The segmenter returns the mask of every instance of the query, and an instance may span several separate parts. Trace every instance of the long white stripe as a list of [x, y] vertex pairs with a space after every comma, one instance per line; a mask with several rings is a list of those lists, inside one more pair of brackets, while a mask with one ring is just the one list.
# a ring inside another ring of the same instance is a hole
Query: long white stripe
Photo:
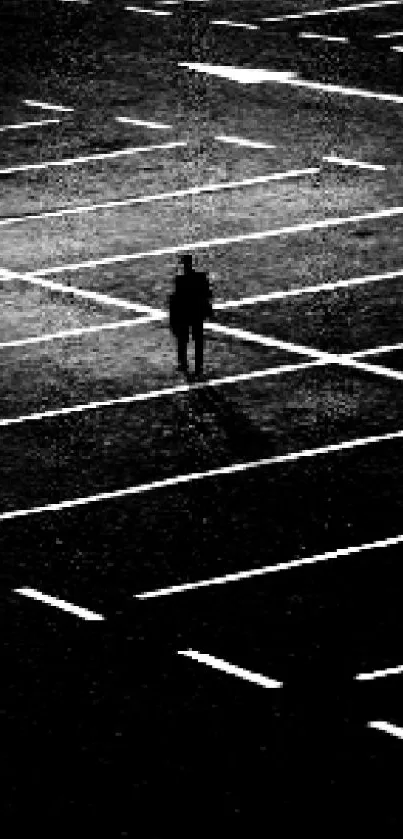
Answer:
[[375, 2], [368, 2], [352, 5], [347, 5], [325, 9], [306, 11], [301, 13], [289, 14], [281, 16], [266, 18], [268, 17], [262, 18], [263, 21], [268, 22], [278, 22], [287, 20], [300, 19], [312, 16], [322, 16], [330, 14], [341, 14], [358, 11], [364, 9], [381, 7], [393, 5], [400, 5], [403, 0], [378, 0]]
[[395, 46], [391, 48], [393, 51], [399, 52], [397, 53], [402, 53], [403, 51], [403, 47], [397, 46]]
[[335, 42], [348, 43], [348, 38], [340, 36], [341, 37], [323, 35], [316, 33], [304, 32], [299, 33], [299, 38], [305, 39], [320, 40], [328, 42]]
[[78, 164], [107, 159], [111, 159], [126, 156], [130, 156], [139, 153], [154, 151], [155, 150], [168, 149], [187, 145], [186, 141], [177, 141], [158, 145], [150, 145], [142, 147], [135, 147], [118, 150], [111, 152], [100, 153], [54, 161], [48, 161], [40, 163], [30, 164], [23, 164], [0, 169], [0, 175], [12, 174], [20, 172], [42, 170], [52, 167], [66, 167]]
[[191, 391], [209, 387], [215, 388], [237, 383], [250, 381], [269, 376], [278, 376], [319, 366], [324, 366], [325, 362], [323, 360], [293, 364], [280, 365], [276, 367], [227, 376], [219, 378], [175, 386], [107, 400], [94, 401], [63, 408], [56, 409], [33, 413], [16, 417], [0, 419], [0, 427], [7, 427], [33, 421], [45, 420], [72, 414], [118, 406], [127, 405], [159, 398], [164, 398]]
[[162, 319], [167, 317], [167, 313], [163, 310], [138, 303], [134, 303], [126, 300], [90, 290], [78, 288], [70, 285], [41, 278], [31, 275], [8, 271], [2, 277], [0, 272], [0, 282], [20, 281], [41, 287], [47, 288], [53, 291], [70, 294], [79, 298], [93, 300], [102, 305], [109, 305], [126, 310], [152, 315]]
[[208, 654], [204, 654], [192, 649], [178, 651], [178, 654], [188, 657], [194, 660], [207, 665], [213, 668], [238, 677], [256, 684], [263, 687], [270, 688], [278, 688], [282, 687], [283, 683], [232, 664], [224, 660], [220, 659]]
[[403, 673], [403, 665], [399, 665], [401, 666], [391, 667], [384, 669], [372, 671], [373, 672], [360, 673], [355, 676], [355, 679], [361, 681], [369, 681], [373, 680], [377, 678], [384, 677], [390, 675], [395, 675]]
[[280, 340], [272, 337], [260, 335], [243, 329], [238, 329], [234, 327], [229, 327], [219, 324], [206, 322], [205, 327], [216, 333], [220, 333], [265, 346], [283, 349], [288, 352], [304, 355], [315, 359], [322, 360], [326, 363], [339, 365], [360, 370], [383, 377], [390, 378], [396, 381], [403, 381], [403, 372], [377, 365], [369, 364], [356, 360], [353, 354], [337, 353], [331, 353], [310, 347]]
[[159, 316], [149, 315], [133, 319], [125, 320], [97, 325], [74, 328], [57, 332], [5, 342], [0, 342], [0, 350], [18, 347], [49, 342], [60, 339], [67, 339], [83, 335], [118, 329], [131, 327], [152, 322], [157, 319], [160, 320]]
[[403, 739], [403, 727], [399, 727], [385, 721], [368, 721], [368, 727], [376, 729], [392, 735], [400, 739]]
[[127, 6], [124, 8], [128, 11], [130, 11], [142, 13], [146, 13], [157, 16], [167, 16], [173, 14], [170, 12], [159, 10], [148, 9], [132, 6]]
[[272, 144], [240, 138], [239, 137], [223, 135], [217, 135], [213, 138], [217, 141], [225, 143], [254, 148], [260, 149], [273, 149], [277, 147], [273, 144]]
[[400, 104], [403, 104], [403, 96], [365, 90], [360, 88], [352, 88], [344, 86], [299, 79], [294, 71], [273, 71], [260, 68], [250, 69], [226, 65], [212, 65], [199, 62], [181, 62], [177, 65], [195, 71], [216, 76], [243, 84], [277, 83], [329, 93], [335, 93], [350, 96], [355, 96]]
[[0, 126], [0, 133], [2, 133], [11, 130], [21, 130], [26, 129], [32, 127], [37, 127], [52, 124], [60, 124], [60, 119], [55, 118], [53, 119], [47, 119], [43, 120], [31, 121], [15, 124]]
[[87, 505], [91, 503], [114, 500], [119, 498], [128, 497], [158, 489], [190, 483], [195, 481], [213, 477], [217, 478], [240, 473], [254, 469], [291, 462], [295, 462], [303, 458], [308, 458], [343, 451], [348, 451], [357, 448], [377, 443], [394, 441], [403, 438], [403, 430], [395, 432], [355, 439], [312, 449], [303, 450], [260, 460], [233, 464], [229, 466], [216, 468], [200, 472], [188, 473], [108, 492], [99, 493], [89, 496], [81, 497], [29, 508], [4, 512], [0, 514], [0, 521], [12, 520], [37, 514], [55, 512]]
[[141, 593], [134, 596], [138, 599], [148, 599], [201, 588], [249, 579], [273, 573], [291, 570], [326, 561], [356, 554], [366, 551], [385, 548], [403, 543], [403, 534], [398, 536], [359, 545], [347, 547], [301, 559], [266, 566], [196, 581], [192, 583], [186, 583]]
[[373, 99], [400, 104], [403, 104], [403, 96], [393, 94], [379, 93], [358, 88], [353, 88], [327, 83], [322, 83], [291, 78], [277, 79], [278, 84], [287, 84], [291, 86], [314, 90], [322, 92], [335, 93], [350, 96], [356, 96], [368, 99]]
[[377, 39], [390, 39], [396, 37], [403, 37], [403, 31], [395, 31], [393, 32], [383, 33], [373, 36]]
[[[218, 310], [232, 308], [237, 308], [248, 305], [253, 305], [257, 303], [264, 303], [273, 300], [284, 299], [290, 297], [297, 297], [301, 295], [328, 292], [341, 288], [347, 288], [351, 286], [356, 286], [365, 285], [369, 283], [386, 281], [403, 275], [403, 268], [380, 274], [369, 275], [310, 286], [275, 291], [264, 294], [241, 298], [237, 300], [232, 300], [214, 303], [214, 308]], [[358, 354], [353, 353], [354, 356]]]
[[378, 171], [385, 171], [386, 169], [385, 165], [365, 163], [352, 159], [344, 158], [333, 156], [324, 156], [323, 159], [326, 162], [338, 164], [344, 166], [350, 166]]
[[39, 269], [33, 272], [28, 272], [23, 275], [28, 279], [32, 277], [43, 277], [48, 275], [70, 271], [78, 271], [86, 268], [91, 269], [103, 265], [127, 262], [146, 258], [197, 250], [250, 241], [260, 241], [271, 238], [314, 231], [349, 224], [355, 224], [368, 221], [395, 217], [403, 214], [403, 207], [393, 207], [374, 212], [344, 217], [334, 217], [322, 220], [301, 223], [292, 226], [232, 236], [194, 242], [189, 242], [179, 245], [165, 247], [142, 252], [115, 255], [86, 261]]
[[173, 127], [170, 125], [157, 122], [147, 121], [123, 116], [114, 117], [116, 121], [123, 124], [129, 124], [143, 126], [158, 129], [170, 129]]
[[278, 173], [274, 173], [264, 176], [259, 176], [238, 181], [197, 186], [186, 189], [106, 202], [89, 205], [85, 205], [44, 212], [37, 214], [32, 213], [21, 216], [0, 217], [0, 226], [8, 226], [18, 223], [24, 223], [51, 218], [84, 214], [100, 210], [121, 208], [134, 205], [174, 199], [190, 195], [196, 195], [255, 186], [259, 184], [301, 177], [318, 173], [321, 169], [317, 167]]
[[44, 110], [52, 110], [64, 112], [73, 112], [75, 108], [70, 107], [41, 102], [28, 99], [24, 99], [23, 103], [30, 107], [37, 107]]
[[77, 606], [57, 597], [47, 595], [35, 589], [28, 587], [14, 589], [14, 592], [47, 604], [76, 615], [86, 620], [104, 621], [104, 617], [85, 608]]
[[215, 25], [226, 26], [236, 28], [241, 28], [251, 30], [256, 30], [260, 28], [258, 25], [236, 22], [230, 20], [220, 19], [210, 20], [210, 25]]
[[403, 349], [403, 343], [395, 343], [397, 344], [379, 346], [364, 350], [352, 353], [351, 355], [355, 358], [359, 358], [368, 356], [373, 355], [379, 355], [396, 351]]

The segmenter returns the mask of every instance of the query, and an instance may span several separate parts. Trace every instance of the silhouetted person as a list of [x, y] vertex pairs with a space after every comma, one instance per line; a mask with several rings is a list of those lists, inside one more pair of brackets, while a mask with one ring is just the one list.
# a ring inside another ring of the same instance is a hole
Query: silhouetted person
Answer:
[[187, 254], [180, 258], [182, 260], [184, 273], [175, 276], [175, 291], [170, 295], [169, 304], [170, 327], [177, 340], [178, 366], [184, 373], [188, 373], [187, 352], [190, 329], [195, 345], [195, 373], [198, 378], [203, 372], [204, 328], [204, 320], [212, 314], [212, 293], [210, 289], [207, 273], [195, 271], [192, 266], [192, 256]]

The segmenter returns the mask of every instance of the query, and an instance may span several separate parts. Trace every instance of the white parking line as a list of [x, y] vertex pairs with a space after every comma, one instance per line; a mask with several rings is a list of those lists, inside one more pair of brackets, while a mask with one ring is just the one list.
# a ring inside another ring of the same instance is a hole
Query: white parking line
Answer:
[[321, 360], [294, 364], [279, 365], [275, 367], [217, 378], [207, 379], [201, 382], [188, 383], [165, 388], [113, 399], [96, 401], [58, 409], [43, 411], [17, 417], [0, 419], [0, 427], [7, 427], [33, 421], [47, 420], [72, 414], [86, 412], [92, 410], [104, 410], [110, 407], [128, 405], [160, 398], [165, 398], [192, 391], [210, 387], [215, 388], [242, 382], [247, 382], [270, 376], [280, 376], [288, 373], [297, 372], [319, 366], [323, 366], [326, 363]]
[[70, 215], [80, 215], [104, 209], [117, 209], [138, 204], [152, 203], [158, 201], [171, 200], [191, 195], [197, 195], [256, 186], [260, 184], [302, 177], [319, 173], [319, 166], [298, 170], [293, 170], [245, 179], [241, 181], [225, 182], [197, 186], [185, 189], [106, 202], [47, 211], [38, 214], [30, 213], [20, 216], [0, 217], [0, 226], [8, 226], [20, 223], [25, 223]]
[[285, 71], [275, 71], [258, 68], [252, 69], [226, 65], [213, 65], [197, 62], [179, 62], [179, 66], [202, 73], [216, 76], [243, 84], [277, 83], [327, 93], [334, 93], [349, 96], [354, 96], [401, 104], [403, 103], [403, 96], [365, 90], [360, 88], [352, 88], [344, 86], [299, 79], [295, 72]]
[[31, 277], [42, 277], [53, 274], [78, 271], [84, 269], [91, 269], [104, 265], [115, 264], [170, 254], [176, 254], [186, 252], [190, 250], [199, 250], [251, 241], [262, 241], [266, 239], [295, 234], [304, 233], [350, 224], [356, 224], [367, 221], [391, 218], [403, 215], [403, 207], [393, 207], [357, 215], [342, 217], [332, 217], [327, 219], [309, 222], [305, 222], [285, 227], [207, 240], [192, 242], [135, 253], [121, 254], [84, 261], [45, 268], [40, 268], [33, 272], [23, 273], [27, 281]]
[[359, 88], [353, 88], [327, 83], [322, 83], [290, 78], [286, 79], [278, 80], [279, 83], [286, 84], [296, 87], [309, 89], [321, 92], [330, 93], [334, 93], [349, 96], [354, 96], [399, 104], [403, 104], [403, 96], [370, 91]]
[[266, 688], [279, 688], [283, 686], [283, 683], [269, 678], [262, 675], [234, 665], [224, 660], [220, 659], [208, 654], [204, 654], [192, 649], [177, 652], [180, 655], [188, 657], [200, 663], [206, 664], [214, 669], [236, 676], [245, 680]]
[[403, 349], [403, 343], [397, 343], [390, 345], [385, 345], [369, 348], [371, 349], [362, 350], [351, 354], [355, 358], [359, 358], [368, 356], [373, 355], [377, 356], [383, 354], [401, 350]]
[[403, 739], [403, 727], [399, 727], [385, 721], [368, 721], [368, 727], [376, 729], [392, 735], [400, 739]]
[[368, 2], [352, 5], [346, 5], [325, 9], [314, 10], [268, 18], [262, 18], [263, 21], [268, 22], [277, 22], [289, 20], [300, 19], [312, 16], [322, 16], [330, 14], [343, 14], [367, 9], [401, 4], [403, 0], [377, 0], [374, 2]]
[[179, 584], [134, 595], [137, 599], [146, 599], [194, 590], [201, 588], [249, 579], [273, 573], [277, 573], [303, 567], [310, 565], [356, 554], [366, 551], [385, 548], [403, 543], [403, 535], [360, 545], [343, 548], [306, 558], [266, 566], [196, 581], [192, 583]]
[[[403, 275], [403, 269], [378, 274], [370, 275], [314, 285], [274, 291], [263, 294], [215, 303], [214, 308], [218, 310], [222, 310], [269, 302], [273, 300], [279, 300], [308, 294], [325, 293], [342, 288], [346, 288], [364, 285], [372, 283], [381, 282], [396, 278]], [[370, 351], [365, 350], [363, 354], [369, 354]], [[356, 357], [357, 353], [351, 353]]]
[[37, 127], [52, 124], [59, 124], [60, 120], [56, 118], [51, 119], [47, 119], [35, 121], [31, 121], [15, 124], [0, 126], [0, 132], [2, 133], [11, 130], [20, 130], [29, 128], [33, 127]]
[[403, 31], [393, 31], [395, 32], [390, 32], [378, 34], [374, 36], [377, 39], [391, 39], [397, 37], [403, 37]]
[[350, 166], [378, 171], [385, 171], [386, 167], [385, 165], [365, 163], [351, 159], [333, 156], [324, 156], [323, 160], [329, 163], [332, 163], [344, 166]]
[[[215, 303], [214, 308], [218, 310], [223, 310], [231, 308], [237, 308], [258, 303], [270, 302], [272, 300], [279, 300], [308, 294], [325, 293], [342, 288], [346, 288], [394, 279], [403, 275], [403, 269], [378, 274], [370, 275], [314, 285], [274, 291], [263, 294]], [[357, 352], [350, 355], [357, 355]], [[366, 350], [363, 354], [369, 352]]]
[[150, 145], [142, 147], [135, 147], [127, 148], [110, 152], [100, 153], [53, 161], [31, 164], [23, 164], [0, 169], [0, 175], [12, 174], [20, 172], [42, 170], [52, 167], [63, 167], [95, 161], [133, 155], [139, 153], [157, 150], [168, 149], [187, 145], [186, 141], [177, 141], [164, 144], [156, 145]]
[[258, 141], [254, 141], [233, 136], [221, 135], [215, 135], [214, 140], [225, 143], [229, 144], [233, 144], [245, 147], [248, 147], [260, 149], [273, 149], [277, 147], [273, 144]]
[[377, 443], [396, 441], [403, 438], [403, 430], [360, 438], [310, 449], [303, 450], [254, 461], [238, 463], [201, 472], [186, 473], [117, 490], [99, 493], [89, 496], [75, 498], [39, 506], [0, 513], [0, 521], [8, 521], [39, 514], [46, 514], [88, 505], [94, 503], [113, 500], [143, 494], [150, 491], [187, 484], [196, 481], [214, 477], [219, 478], [261, 468], [298, 461], [304, 458], [310, 458], [353, 449]]
[[329, 36], [316, 33], [304, 32], [299, 33], [299, 38], [305, 39], [320, 40], [328, 42], [333, 42], [348, 43], [349, 41], [348, 37], [338, 36], [340, 37], [334, 36]]
[[269, 347], [275, 347], [289, 352], [303, 355], [329, 363], [344, 366], [399, 381], [403, 381], [403, 372], [377, 365], [369, 364], [355, 360], [354, 355], [343, 353], [331, 353], [291, 342], [283, 341], [273, 337], [261, 335], [234, 327], [229, 327], [219, 324], [206, 322], [205, 327], [216, 333], [220, 333], [243, 340]]
[[173, 14], [170, 12], [161, 10], [149, 9], [132, 6], [127, 6], [124, 8], [128, 11], [130, 11], [149, 14], [157, 16], [167, 16]]
[[23, 99], [23, 103], [30, 107], [36, 107], [45, 110], [54, 110], [64, 112], [73, 112], [75, 108], [71, 107], [63, 106], [54, 104], [46, 103], [28, 99]]
[[260, 27], [257, 25], [231, 21], [231, 20], [220, 19], [210, 20], [210, 24], [213, 25], [226, 26], [236, 28], [241, 28], [251, 30], [258, 30]]
[[370, 681], [379, 678], [391, 675], [403, 674], [403, 665], [399, 665], [401, 666], [392, 667], [380, 670], [376, 670], [371, 672], [364, 673], [360, 673], [355, 676], [355, 679], [361, 681]]
[[161, 310], [138, 303], [134, 303], [126, 300], [90, 290], [78, 288], [70, 285], [40, 278], [33, 275], [22, 274], [15, 272], [7, 271], [3, 277], [0, 269], [0, 282], [24, 282], [41, 287], [47, 288], [52, 291], [68, 294], [84, 299], [92, 300], [102, 305], [110, 305], [130, 311], [134, 311], [161, 318], [165, 318], [167, 314], [165, 310]]
[[391, 48], [393, 51], [399, 52], [397, 53], [402, 53], [403, 51], [403, 47], [397, 46], [395, 46]]
[[138, 125], [141, 126], [158, 129], [171, 129], [172, 125], [165, 124], [157, 122], [149, 121], [123, 116], [115, 117], [115, 121], [124, 124]]
[[79, 607], [57, 597], [47, 595], [35, 589], [27, 587], [13, 589], [14, 592], [47, 604], [68, 612], [86, 620], [97, 621], [102, 621], [106, 619], [101, 615], [82, 607]]
[[125, 320], [97, 325], [67, 329], [56, 333], [52, 333], [4, 342], [0, 342], [0, 350], [50, 342], [56, 340], [73, 338], [88, 334], [98, 333], [103, 331], [114, 330], [150, 323], [156, 320], [160, 320], [160, 316], [149, 315], [133, 319]]

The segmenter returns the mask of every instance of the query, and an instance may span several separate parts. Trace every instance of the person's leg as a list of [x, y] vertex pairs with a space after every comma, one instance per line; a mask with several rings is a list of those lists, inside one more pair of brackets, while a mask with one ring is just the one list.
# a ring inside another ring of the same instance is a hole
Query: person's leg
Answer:
[[183, 372], [187, 372], [188, 367], [187, 362], [187, 349], [189, 337], [188, 331], [182, 329], [177, 335], [178, 366]]
[[195, 343], [195, 370], [196, 376], [203, 374], [204, 337], [203, 330], [203, 322], [194, 328], [193, 335]]

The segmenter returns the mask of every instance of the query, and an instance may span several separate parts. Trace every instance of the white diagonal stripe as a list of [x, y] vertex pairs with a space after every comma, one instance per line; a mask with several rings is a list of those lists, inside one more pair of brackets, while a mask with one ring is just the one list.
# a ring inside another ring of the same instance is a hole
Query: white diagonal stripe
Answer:
[[376, 670], [371, 672], [366, 672], [360, 673], [355, 676], [355, 679], [361, 681], [370, 681], [374, 679], [391, 675], [403, 674], [403, 665], [394, 667], [390, 667], [385, 669]]
[[350, 547], [342, 548], [305, 558], [284, 562], [223, 575], [187, 583], [179, 584], [134, 595], [138, 599], [146, 599], [194, 590], [206, 587], [251, 579], [273, 573], [291, 570], [343, 557], [359, 554], [366, 551], [375, 550], [403, 544], [403, 533], [398, 536]]
[[104, 620], [104, 617], [85, 608], [77, 606], [57, 597], [47, 595], [35, 589], [28, 587], [14, 589], [14, 592], [47, 604], [76, 615], [86, 620], [99, 621]]
[[194, 660], [231, 675], [233, 675], [266, 688], [278, 688], [282, 687], [282, 682], [272, 679], [232, 664], [228, 662], [208, 654], [201, 653], [191, 649], [182, 651], [178, 651], [178, 654], [188, 657]]

